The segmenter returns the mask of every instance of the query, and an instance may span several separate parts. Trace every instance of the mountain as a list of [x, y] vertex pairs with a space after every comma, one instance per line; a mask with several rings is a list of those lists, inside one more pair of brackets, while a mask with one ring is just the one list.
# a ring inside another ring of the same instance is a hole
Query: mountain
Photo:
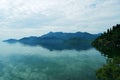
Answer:
[[33, 36], [29, 37], [25, 37], [21, 39], [17, 40], [16, 39], [12, 39], [4, 40], [4, 42], [13, 42], [11, 43], [16, 42], [25, 42], [26, 43], [33, 42], [37, 43], [42, 42], [47, 42], [45, 41], [50, 42], [57, 42], [55, 41], [60, 42], [61, 42], [69, 40], [71, 40], [75, 39], [76, 41], [76, 39], [85, 40], [93, 40], [101, 34], [91, 34], [86, 32], [82, 32], [70, 33], [56, 32], [50, 32], [46, 34], [39, 37]]
[[17, 40], [16, 39], [12, 39], [4, 40], [4, 42], [6, 42], [11, 43], [16, 42], [14, 43], [19, 42], [26, 45], [35, 46], [39, 45], [46, 48], [50, 50], [55, 50], [53, 49], [57, 50], [70, 49], [77, 49], [75, 50], [83, 49], [87, 49], [91, 47], [91, 42], [99, 36], [101, 34], [92, 34], [85, 32], [68, 33], [59, 32], [50, 32], [46, 34], [39, 37], [33, 36], [29, 37], [25, 37], [21, 39]]
[[7, 40], [2, 41], [4, 42], [15, 43], [19, 41], [15, 39], [9, 39]]
[[96, 38], [96, 35], [91, 34], [86, 32], [82, 32], [70, 33], [56, 32], [49, 32], [49, 33], [42, 36], [40, 37], [43, 38], [48, 38], [55, 37], [53, 38], [65, 39], [63, 40], [73, 38], [75, 37], [83, 39], [91, 39]]

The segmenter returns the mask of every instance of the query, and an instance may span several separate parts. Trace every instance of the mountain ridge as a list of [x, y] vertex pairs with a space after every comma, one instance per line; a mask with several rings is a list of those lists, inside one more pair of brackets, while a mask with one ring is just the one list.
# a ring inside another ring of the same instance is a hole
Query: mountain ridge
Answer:
[[4, 42], [13, 43], [21, 43], [25, 45], [32, 46], [40, 46], [47, 49], [51, 51], [54, 50], [72, 50], [70, 49], [79, 50], [86, 50], [91, 48], [92, 46], [91, 47], [91, 42], [99, 36], [101, 34], [92, 34], [85, 32], [68, 33], [59, 32], [50, 32], [48, 33], [38, 37], [34, 36], [26, 37], [19, 39], [20, 40], [12, 39], [4, 40]]
[[48, 33], [38, 37], [36, 36], [24, 37], [20, 39], [11, 39], [3, 40], [3, 42], [17, 42], [29, 39], [31, 42], [31, 40], [44, 39], [51, 39], [53, 38], [56, 39], [54, 38], [59, 39], [65, 39], [63, 40], [74, 38], [88, 39], [92, 39], [95, 38], [101, 34], [91, 34], [87, 32], [81, 32], [71, 33], [57, 32], [50, 32]]

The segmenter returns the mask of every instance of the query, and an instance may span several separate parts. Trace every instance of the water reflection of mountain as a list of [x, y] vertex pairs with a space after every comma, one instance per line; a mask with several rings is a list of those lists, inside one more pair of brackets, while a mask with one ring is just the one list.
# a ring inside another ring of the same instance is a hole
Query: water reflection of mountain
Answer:
[[55, 33], [51, 32], [49, 33], [39, 37], [26, 37], [19, 40], [12, 39], [6, 40], [4, 41], [10, 43], [14, 43], [18, 42], [24, 44], [24, 45], [33, 46], [41, 46], [45, 48], [47, 48], [47, 49], [52, 51], [53, 50], [72, 50], [70, 49], [79, 50], [86, 50], [91, 48], [92, 46], [91, 47], [91, 43], [97, 36], [98, 38], [99, 34], [90, 34], [85, 32], [81, 33], [83, 32], [72, 33], [68, 33], [56, 32]]
[[37, 44], [31, 43], [22, 43], [22, 44], [30, 46], [40, 46], [47, 49], [51, 51], [54, 50], [72, 50], [70, 49], [79, 50], [86, 50], [92, 48], [91, 44], [89, 43], [77, 43], [79, 44], [65, 43], [66, 42], [62, 43], [49, 43], [45, 42], [47, 43], [41, 43]]

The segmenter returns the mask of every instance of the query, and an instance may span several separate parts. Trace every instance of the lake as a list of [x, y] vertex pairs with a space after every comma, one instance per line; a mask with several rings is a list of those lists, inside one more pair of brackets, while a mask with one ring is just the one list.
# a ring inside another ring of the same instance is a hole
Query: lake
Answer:
[[92, 47], [85, 49], [84, 48], [79, 50], [73, 49], [75, 48], [69, 49], [60, 49], [62, 50], [52, 49], [53, 50], [40, 46], [31, 46], [18, 43], [14, 44], [10, 44], [2, 42], [0, 42], [0, 80], [96, 80], [96, 76], [95, 74], [96, 70], [103, 66], [106, 62], [106, 57], [105, 57], [98, 51], [94, 48]]

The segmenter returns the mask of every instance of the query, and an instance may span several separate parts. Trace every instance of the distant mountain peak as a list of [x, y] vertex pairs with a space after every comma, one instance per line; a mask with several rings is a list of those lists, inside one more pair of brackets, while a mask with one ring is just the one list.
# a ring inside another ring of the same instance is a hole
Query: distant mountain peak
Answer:
[[12, 39], [5, 40], [5, 42], [11, 43], [15, 43], [17, 42], [27, 45], [33, 46], [40, 45], [49, 49], [58, 49], [56, 50], [65, 49], [75, 49], [79, 50], [82, 49], [83, 46], [87, 48], [85, 49], [90, 48], [91, 44], [91, 43], [94, 39], [98, 37], [98, 35], [93, 35], [86, 32], [87, 33], [81, 32], [71, 33], [55, 32], [50, 32], [48, 33], [43, 35], [39, 37], [34, 36], [26, 37], [23, 38], [18, 40]]
[[[67, 40], [71, 38], [75, 38], [86, 39], [94, 39], [100, 35], [96, 34], [91, 34], [87, 32], [82, 32], [70, 33], [56, 32], [50, 32], [48, 33], [43, 35], [39, 37], [34, 36], [26, 37], [23, 38], [17, 41], [21, 41], [27, 40], [25, 41], [29, 40], [33, 40], [32, 41], [40, 39], [45, 39], [43, 38], [50, 39], [58, 39]], [[13, 42], [14, 42], [18, 40], [12, 39], [9, 39], [4, 41]]]

